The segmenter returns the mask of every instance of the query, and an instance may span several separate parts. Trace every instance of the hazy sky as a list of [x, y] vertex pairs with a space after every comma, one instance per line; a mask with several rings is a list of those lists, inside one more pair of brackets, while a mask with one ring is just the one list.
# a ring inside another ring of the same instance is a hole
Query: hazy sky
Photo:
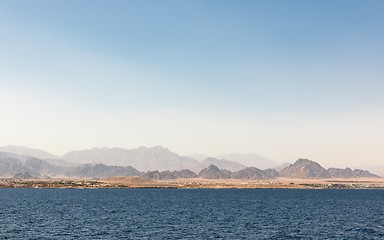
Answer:
[[339, 165], [384, 164], [384, 1], [323, 0], [319, 1], [270, 0], [260, 1], [193, 0], [175, 1], [142, 0], [132, 1], [59, 0], [55, 1], [0, 0], [0, 145], [24, 145], [60, 154], [70, 150], [104, 146], [132, 148], [143, 146], [162, 145], [179, 154], [203, 153], [212, 155], [231, 152], [254, 152], [278, 161], [292, 161], [300, 157], [309, 158], [325, 165]]

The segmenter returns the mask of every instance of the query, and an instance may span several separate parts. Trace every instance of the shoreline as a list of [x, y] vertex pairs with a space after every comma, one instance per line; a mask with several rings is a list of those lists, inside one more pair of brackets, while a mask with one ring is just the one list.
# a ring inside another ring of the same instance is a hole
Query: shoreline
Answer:
[[187, 179], [153, 180], [146, 179], [139, 177], [114, 177], [109, 178], [96, 180], [88, 179], [63, 178], [53, 179], [24, 179], [6, 178], [0, 179], [0, 188], [68, 188], [87, 189], [110, 188], [163, 188], [186, 189], [384, 189], [384, 178], [371, 178], [327, 179], [294, 179], [284, 178], [257, 180], [237, 179], [203, 179], [199, 178]]

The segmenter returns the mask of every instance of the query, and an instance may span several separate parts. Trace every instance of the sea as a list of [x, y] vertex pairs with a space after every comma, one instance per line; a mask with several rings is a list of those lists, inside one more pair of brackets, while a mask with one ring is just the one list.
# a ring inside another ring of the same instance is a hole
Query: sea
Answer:
[[254, 189], [0, 189], [0, 239], [384, 239], [384, 190], [344, 190]]

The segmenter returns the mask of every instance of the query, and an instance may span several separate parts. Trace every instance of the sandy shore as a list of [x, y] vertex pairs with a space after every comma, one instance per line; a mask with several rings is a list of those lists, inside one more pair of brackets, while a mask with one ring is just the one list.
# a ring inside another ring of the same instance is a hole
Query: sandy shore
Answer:
[[193, 179], [184, 179], [168, 180], [158, 181], [159, 183], [166, 184], [175, 185], [181, 188], [281, 188], [304, 189], [308, 188], [312, 189], [339, 188], [347, 189], [376, 188], [380, 188], [384, 189], [384, 179], [369, 178], [337, 179], [295, 179], [281, 178], [266, 180], [260, 180], [224, 179], [202, 179], [197, 178]]

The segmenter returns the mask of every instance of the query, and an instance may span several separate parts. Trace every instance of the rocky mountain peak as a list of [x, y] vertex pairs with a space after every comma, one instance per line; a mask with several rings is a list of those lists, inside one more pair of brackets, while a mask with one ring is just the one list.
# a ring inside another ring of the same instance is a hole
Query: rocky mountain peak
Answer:
[[293, 164], [285, 168], [280, 172], [280, 176], [284, 177], [293, 178], [328, 178], [330, 177], [330, 173], [319, 164], [316, 162], [306, 159], [300, 158], [302, 159], [299, 159]]
[[209, 179], [225, 179], [230, 178], [231, 174], [231, 172], [227, 170], [220, 170], [217, 166], [213, 165], [211, 165], [206, 168], [200, 171], [200, 172], [198, 175], [198, 177]]

